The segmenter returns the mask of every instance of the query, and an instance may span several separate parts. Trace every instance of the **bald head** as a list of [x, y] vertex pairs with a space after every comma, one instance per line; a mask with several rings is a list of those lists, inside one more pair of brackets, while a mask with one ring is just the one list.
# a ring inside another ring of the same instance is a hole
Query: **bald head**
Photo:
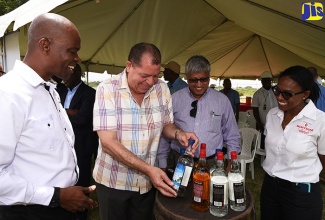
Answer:
[[36, 17], [31, 24], [28, 31], [28, 49], [25, 57], [24, 62], [33, 69], [45, 80], [49, 80], [53, 75], [65, 80], [69, 78], [72, 73], [73, 68], [80, 60], [78, 53], [81, 44], [79, 31], [76, 26], [69, 20], [61, 15], [50, 13], [46, 13]]
[[32, 22], [29, 28], [28, 33], [28, 50], [32, 50], [39, 42], [39, 40], [43, 38], [54, 39], [59, 39], [63, 37], [69, 37], [66, 35], [69, 30], [73, 30], [79, 33], [77, 28], [71, 21], [64, 17], [60, 15], [52, 13], [46, 13], [36, 17]]

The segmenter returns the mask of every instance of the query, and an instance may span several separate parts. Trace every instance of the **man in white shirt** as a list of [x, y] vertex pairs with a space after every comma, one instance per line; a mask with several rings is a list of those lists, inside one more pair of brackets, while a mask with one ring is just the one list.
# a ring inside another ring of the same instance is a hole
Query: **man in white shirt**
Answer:
[[74, 186], [78, 178], [78, 169], [74, 147], [74, 136], [71, 124], [65, 111], [61, 105], [54, 84], [48, 82], [53, 75], [63, 79], [69, 78], [76, 63], [80, 61], [77, 53], [80, 48], [80, 37], [76, 26], [67, 19], [59, 15], [48, 13], [36, 17], [29, 27], [28, 36], [28, 49], [23, 62], [17, 60], [12, 71], [0, 78], [0, 104], [1, 108], [0, 121], [0, 220], [75, 220], [75, 211], [84, 211], [98, 204], [84, 194], [94, 191], [93, 187]]
[[264, 128], [266, 120], [266, 116], [269, 110], [272, 108], [278, 106], [277, 101], [271, 87], [272, 75], [270, 72], [266, 71], [262, 73], [261, 78], [262, 87], [254, 93], [251, 106], [253, 107], [253, 113], [254, 117], [256, 120], [256, 129], [260, 131], [262, 135], [261, 136], [261, 148], [264, 149], [264, 143], [265, 137], [263, 133], [264, 133]]

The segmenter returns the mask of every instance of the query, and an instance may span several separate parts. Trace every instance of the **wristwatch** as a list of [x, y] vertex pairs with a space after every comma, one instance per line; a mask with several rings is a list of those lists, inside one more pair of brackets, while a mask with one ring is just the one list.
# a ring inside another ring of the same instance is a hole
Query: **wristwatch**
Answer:
[[59, 206], [60, 200], [60, 188], [58, 187], [54, 187], [54, 193], [49, 205], [49, 207], [53, 208], [57, 208]]

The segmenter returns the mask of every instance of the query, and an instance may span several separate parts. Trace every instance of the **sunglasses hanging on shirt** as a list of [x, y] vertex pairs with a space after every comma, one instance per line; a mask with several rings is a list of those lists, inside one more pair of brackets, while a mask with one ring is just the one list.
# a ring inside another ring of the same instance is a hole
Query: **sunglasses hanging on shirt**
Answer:
[[195, 102], [194, 100], [191, 104], [191, 106], [194, 108], [190, 110], [190, 116], [194, 118], [196, 117], [197, 111], [197, 101], [198, 103], [197, 99]]

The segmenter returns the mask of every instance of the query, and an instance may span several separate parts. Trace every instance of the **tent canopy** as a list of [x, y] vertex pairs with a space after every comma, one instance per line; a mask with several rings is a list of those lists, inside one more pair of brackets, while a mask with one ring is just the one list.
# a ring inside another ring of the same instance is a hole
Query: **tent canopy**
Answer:
[[[24, 5], [10, 13], [0, 17], [0, 37], [7, 30], [6, 34], [20, 27], [20, 51], [22, 57], [26, 53], [27, 29], [24, 25], [31, 21], [37, 15], [51, 10], [66, 17], [76, 24], [80, 32], [82, 41], [79, 54], [84, 71], [101, 72], [105, 70], [113, 74], [118, 73], [124, 68], [130, 48], [138, 42], [152, 42], [161, 50], [163, 64], [173, 60], [178, 62], [181, 66], [181, 72], [185, 71], [185, 64], [189, 57], [200, 54], [204, 56], [210, 61], [212, 69], [211, 75], [214, 79], [229, 77], [229, 78], [252, 79], [257, 78], [266, 70], [270, 71], [275, 75], [292, 65], [315, 66], [321, 76], [325, 77], [325, 20], [302, 21], [302, 2], [298, 0], [285, 1], [281, 0], [227, 0], [126, 0], [31, 0]], [[11, 21], [15, 21], [11, 27], [7, 28]]]

